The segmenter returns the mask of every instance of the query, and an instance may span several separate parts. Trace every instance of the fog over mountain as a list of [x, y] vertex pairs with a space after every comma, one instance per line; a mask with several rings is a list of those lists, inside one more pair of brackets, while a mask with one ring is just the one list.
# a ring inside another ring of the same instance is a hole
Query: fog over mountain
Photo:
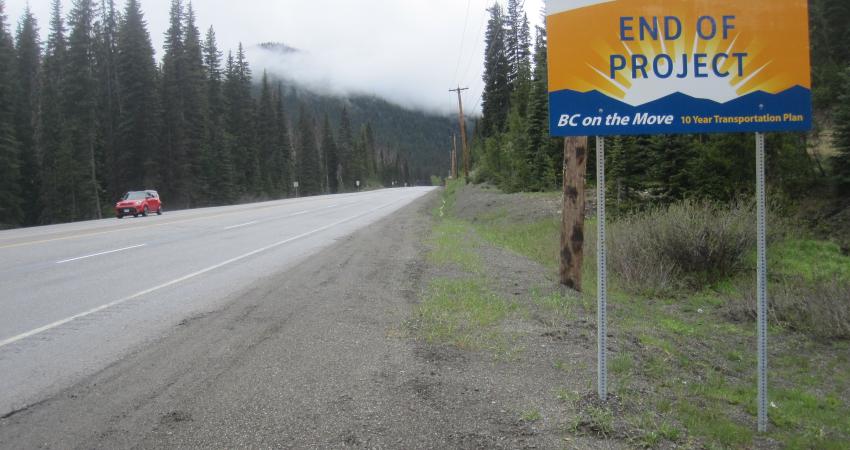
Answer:
[[[456, 111], [456, 99], [446, 90], [458, 84], [471, 87], [464, 97], [471, 111], [480, 97], [486, 11], [492, 0], [365, 0], [361, 1], [339, 0], [246, 0], [235, 3], [228, 0], [195, 0], [193, 4], [201, 30], [214, 25], [222, 49], [234, 49], [242, 41], [249, 50], [249, 58], [256, 74], [266, 68], [283, 77], [290, 78], [316, 89], [337, 93], [374, 94], [391, 100], [403, 106], [445, 113]], [[140, 0], [158, 57], [162, 56], [162, 43], [167, 24], [170, 0]], [[11, 23], [17, 23], [28, 3], [39, 21], [42, 38], [46, 39], [50, 10], [50, 1], [7, 0], [7, 14]], [[265, 42], [282, 42], [301, 51], [284, 54], [263, 50], [257, 45]], [[526, 0], [525, 5], [533, 24], [542, 21], [536, 12], [542, 9], [543, 0]], [[73, 0], [61, 0], [64, 13], [70, 9]], [[123, 1], [117, 3], [123, 10]]]

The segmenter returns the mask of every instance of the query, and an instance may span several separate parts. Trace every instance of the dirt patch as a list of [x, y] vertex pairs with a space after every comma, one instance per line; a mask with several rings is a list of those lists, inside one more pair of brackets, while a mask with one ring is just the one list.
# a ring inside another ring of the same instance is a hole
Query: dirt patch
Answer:
[[458, 196], [452, 212], [456, 217], [475, 223], [483, 218], [502, 217], [508, 220], [534, 221], [543, 218], [556, 216], [560, 214], [562, 206], [560, 196], [554, 193], [538, 194], [519, 193], [513, 194], [504, 194], [496, 188], [489, 185], [468, 185], [462, 188]]

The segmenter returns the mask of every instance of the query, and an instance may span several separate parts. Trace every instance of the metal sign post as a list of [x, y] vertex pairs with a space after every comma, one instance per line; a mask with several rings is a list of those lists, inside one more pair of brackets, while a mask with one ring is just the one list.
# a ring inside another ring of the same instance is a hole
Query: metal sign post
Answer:
[[292, 183], [295, 190], [295, 196], [298, 197], [299, 197], [299, 183], [300, 182], [296, 181]]
[[766, 432], [767, 426], [767, 297], [767, 270], [766, 247], [766, 205], [765, 182], [765, 137], [763, 133], [756, 133], [756, 160], [757, 182], [756, 186], [757, 210], [757, 305], [758, 374], [758, 432]]
[[605, 155], [605, 142], [604, 137], [597, 137], [597, 271], [597, 323], [598, 345], [598, 393], [600, 400], [605, 401], [607, 397], [607, 309], [607, 277], [606, 232], [606, 210]]

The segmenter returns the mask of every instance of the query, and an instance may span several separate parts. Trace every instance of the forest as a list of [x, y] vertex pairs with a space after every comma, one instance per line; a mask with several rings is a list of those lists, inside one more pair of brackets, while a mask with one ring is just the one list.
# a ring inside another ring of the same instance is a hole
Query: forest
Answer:
[[[546, 44], [546, 30], [538, 26], [532, 36], [527, 15], [520, 0], [509, 0], [504, 8], [497, 2], [490, 8], [486, 34], [484, 89], [482, 104], [483, 115], [477, 123], [472, 144], [475, 170], [473, 181], [488, 181], [508, 192], [554, 190], [562, 184], [563, 140], [549, 138]], [[781, 197], [795, 201], [827, 195], [841, 200], [850, 190], [850, 25], [850, 4], [845, 0], [810, 0], [812, 72], [816, 129], [808, 134], [769, 134], [767, 143], [768, 175], [771, 190]], [[753, 136], [748, 134], [615, 137], [609, 140], [606, 161], [614, 212], [625, 213], [687, 199], [729, 202], [752, 194], [754, 188], [755, 156]], [[589, 155], [588, 179], [594, 182], [595, 156]]]
[[[314, 93], [285, 82], [279, 75], [253, 73], [243, 44], [233, 51], [220, 50], [213, 26], [201, 33], [192, 4], [172, 0], [161, 60], [157, 60], [140, 1], [128, 0], [121, 10], [114, 0], [77, 0], [65, 15], [58, 0], [53, 0], [46, 42], [41, 42], [39, 20], [27, 9], [14, 31], [0, 0], [0, 229], [101, 218], [110, 215], [113, 203], [125, 190], [158, 189], [168, 209], [179, 209], [283, 198], [296, 195], [292, 183], [299, 182], [299, 196], [343, 192], [366, 188], [418, 183], [448, 164], [435, 165], [436, 139], [450, 135], [451, 119], [408, 111], [377, 98], [362, 95], [342, 98]], [[406, 133], [398, 132], [398, 120], [418, 123]]]

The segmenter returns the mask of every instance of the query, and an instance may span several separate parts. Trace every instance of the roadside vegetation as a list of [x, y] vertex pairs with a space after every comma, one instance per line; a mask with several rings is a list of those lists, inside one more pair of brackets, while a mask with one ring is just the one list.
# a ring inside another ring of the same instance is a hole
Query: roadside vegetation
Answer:
[[[592, 382], [583, 393], [554, 387], [553, 395], [566, 405], [563, 430], [566, 436], [621, 440], [633, 447], [750, 448], [846, 448], [850, 438], [850, 323], [850, 259], [835, 242], [819, 238], [788, 218], [773, 217], [769, 242], [770, 354], [769, 358], [770, 432], [762, 437], [755, 432], [756, 396], [755, 367], [755, 222], [752, 205], [681, 202], [615, 218], [609, 225], [610, 291], [610, 378], [612, 397], [606, 404], [596, 401]], [[466, 348], [504, 348], [504, 342], [485, 333], [489, 325], [523, 309], [504, 301], [500, 293], [487, 291], [485, 276], [493, 262], [463, 255], [478, 241], [514, 252], [536, 262], [556, 286], [559, 216], [546, 208], [543, 215], [528, 213], [529, 204], [558, 204], [558, 194], [503, 194], [457, 181], [446, 187], [434, 231], [432, 261], [464, 267], [465, 279], [433, 281], [418, 312], [420, 319], [433, 326], [428, 338]], [[585, 293], [552, 290], [538, 295], [535, 301], [554, 329], [588, 323], [595, 329], [595, 221], [586, 223]], [[562, 369], [576, 368], [568, 356], [551, 363]], [[595, 377], [595, 369], [581, 362], [581, 376]]]

